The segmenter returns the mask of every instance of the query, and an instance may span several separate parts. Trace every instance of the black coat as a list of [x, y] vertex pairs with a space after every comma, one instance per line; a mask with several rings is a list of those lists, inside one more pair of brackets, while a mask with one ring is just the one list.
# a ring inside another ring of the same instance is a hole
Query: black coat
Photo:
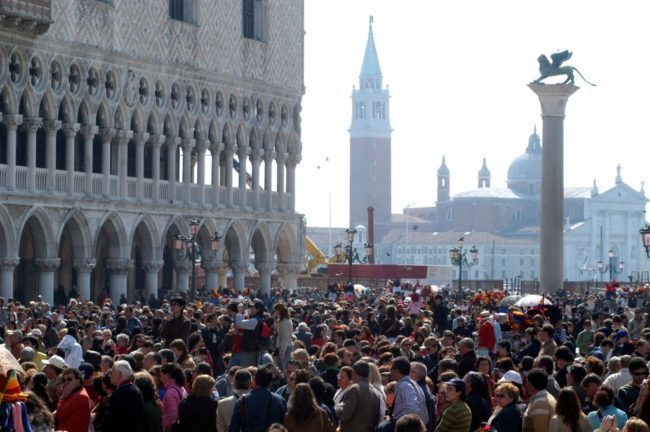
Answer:
[[511, 403], [502, 409], [496, 417], [491, 421], [491, 429], [500, 432], [521, 432], [522, 428], [523, 415], [515, 403]]
[[216, 414], [218, 403], [209, 396], [202, 397], [198, 397], [190, 395], [179, 404], [179, 418], [181, 429], [186, 432], [216, 432]]
[[112, 432], [116, 431], [125, 432], [139, 432], [142, 413], [143, 411], [143, 400], [142, 395], [139, 389], [136, 385], [129, 383], [118, 387], [111, 395], [109, 400], [107, 413], [101, 427], [101, 431], [106, 432]]

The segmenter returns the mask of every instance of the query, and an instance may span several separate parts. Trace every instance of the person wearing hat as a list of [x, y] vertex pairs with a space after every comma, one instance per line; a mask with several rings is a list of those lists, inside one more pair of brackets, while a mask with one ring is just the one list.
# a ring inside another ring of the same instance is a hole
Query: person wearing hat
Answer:
[[57, 388], [61, 383], [60, 375], [68, 367], [63, 358], [57, 355], [53, 355], [48, 359], [42, 362], [45, 365], [42, 371], [46, 376], [48, 380], [46, 387], [46, 390], [55, 407], [58, 402], [59, 395]]
[[192, 325], [191, 320], [184, 315], [185, 300], [181, 297], [175, 297], [170, 301], [172, 316], [166, 315], [160, 326], [160, 335], [166, 348], [172, 341], [176, 339], [182, 339], [187, 344]]
[[465, 401], [466, 397], [465, 393], [466, 387], [464, 381], [458, 378], [454, 378], [445, 383], [444, 392], [445, 399], [448, 404], [443, 413], [435, 432], [467, 432], [471, 429], [472, 413], [469, 407]]
[[23, 344], [25, 348], [30, 348], [34, 350], [34, 355], [31, 361], [35, 363], [39, 371], [43, 368], [44, 364], [43, 362], [47, 359], [47, 355], [44, 353], [38, 350], [39, 342], [37, 338], [30, 333], [23, 338]]
[[629, 355], [633, 354], [635, 350], [635, 345], [629, 342], [629, 335], [627, 331], [623, 329], [621, 329], [616, 332], [614, 339], [615, 346], [612, 353], [612, 356], [616, 356]]

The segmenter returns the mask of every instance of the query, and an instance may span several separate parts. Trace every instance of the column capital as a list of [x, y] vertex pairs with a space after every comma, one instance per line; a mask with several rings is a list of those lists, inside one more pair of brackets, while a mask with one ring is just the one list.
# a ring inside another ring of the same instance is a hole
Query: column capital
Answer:
[[237, 148], [237, 153], [240, 158], [240, 160], [244, 158], [249, 155], [251, 151], [250, 147], [246, 146], [239, 146], [238, 150]]
[[4, 258], [0, 259], [0, 270], [7, 271], [13, 271], [17, 267], [20, 262], [20, 258], [16, 257], [17, 258]]
[[191, 260], [187, 259], [177, 260], [175, 260], [174, 265], [178, 272], [190, 272], [192, 269], [192, 264]]
[[50, 133], [56, 133], [62, 126], [62, 122], [59, 120], [55, 120], [49, 119], [44, 121], [44, 126], [47, 132]]
[[276, 159], [279, 164], [284, 164], [288, 158], [288, 153], [286, 152], [276, 152]]
[[261, 149], [257, 148], [253, 148], [251, 152], [250, 153], [250, 159], [256, 162], [260, 160], [264, 154], [264, 151]]
[[302, 160], [302, 156], [298, 154], [291, 154], [287, 157], [286, 162], [287, 166], [294, 168], [296, 167], [298, 163]]
[[38, 117], [27, 117], [23, 119], [22, 125], [26, 130], [32, 132], [36, 132], [42, 125], [43, 127], [43, 119], [42, 119]]
[[152, 134], [151, 134], [149, 136], [149, 140], [153, 148], [160, 148], [162, 141], [163, 143], [164, 135]]
[[190, 151], [194, 148], [196, 144], [196, 140], [193, 138], [182, 138], [181, 141], [181, 145], [184, 152]]
[[166, 136], [165, 141], [166, 145], [169, 147], [174, 147], [174, 148], [180, 144], [181, 140], [181, 138], [176, 136]]
[[580, 88], [572, 84], [534, 84], [530, 83], [529, 87], [538, 97], [541, 104], [542, 116], [559, 117], [564, 117], [565, 113], [566, 105], [570, 96]]
[[96, 125], [83, 124], [80, 129], [82, 134], [87, 138], [92, 138], [98, 133], [99, 129]]
[[134, 267], [133, 260], [129, 259], [121, 259], [106, 259], [106, 268], [113, 274], [126, 275], [130, 269]]
[[249, 267], [249, 264], [245, 262], [234, 262], [230, 263], [230, 265], [231, 270], [232, 268], [233, 273], [247, 272]]
[[274, 263], [269, 262], [267, 263], [255, 263], [255, 267], [261, 275], [262, 274], [268, 274], [272, 272], [272, 271], [276, 269], [276, 264]]
[[205, 153], [209, 146], [210, 142], [211, 141], [203, 139], [201, 140], [197, 140], [195, 146], [196, 149], [198, 153]]
[[302, 266], [298, 263], [279, 263], [275, 266], [280, 274], [299, 274], [302, 269]]
[[214, 272], [218, 272], [223, 266], [223, 262], [220, 258], [216, 258], [212, 260], [203, 260], [201, 264], [202, 268], [207, 272], [209, 271]]
[[135, 132], [137, 133], [133, 133], [133, 138], [136, 142], [137, 145], [141, 145], [143, 146], [149, 138], [150, 134], [146, 132]]
[[68, 138], [74, 138], [76, 134], [79, 130], [80, 128], [80, 124], [78, 123], [64, 123], [62, 127], [64, 133], [67, 139]]
[[160, 260], [146, 260], [142, 262], [143, 268], [144, 268], [146, 272], [156, 272], [160, 271], [163, 267], [164, 265], [164, 261]]
[[103, 141], [103, 142], [110, 141], [115, 137], [116, 133], [116, 129], [112, 128], [107, 128], [103, 127], [99, 129], [99, 134]]
[[34, 259], [36, 267], [40, 270], [51, 272], [55, 271], [60, 265], [61, 261], [59, 258], [38, 258]]
[[266, 163], [268, 163], [272, 161], [276, 156], [276, 152], [273, 150], [265, 150], [263, 156]]
[[5, 114], [2, 116], [3, 122], [7, 128], [16, 128], [21, 124], [23, 120], [23, 116], [18, 114]]
[[209, 148], [213, 156], [218, 153], [224, 150], [224, 145], [221, 141], [220, 143], [211, 143], [211, 146], [210, 144]]
[[83, 258], [85, 259], [77, 259], [73, 260], [73, 268], [74, 268], [79, 272], [89, 272], [93, 270], [96, 266], [96, 259], [89, 259]]
[[133, 136], [133, 131], [124, 129], [117, 129], [116, 132], [116, 136], [120, 144], [126, 144]]

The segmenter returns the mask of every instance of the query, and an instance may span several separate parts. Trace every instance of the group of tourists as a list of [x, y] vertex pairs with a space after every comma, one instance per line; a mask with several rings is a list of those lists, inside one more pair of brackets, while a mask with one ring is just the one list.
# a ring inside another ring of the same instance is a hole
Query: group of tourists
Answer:
[[296, 294], [275, 292], [262, 300], [238, 293], [209, 295], [202, 301], [191, 301], [177, 295], [156, 304], [114, 304], [106, 297], [101, 303], [72, 298], [62, 305], [48, 305], [40, 299], [25, 304], [0, 298], [4, 343], [0, 348], [0, 430], [14, 431], [225, 432], [335, 432], [472, 432], [476, 431], [521, 432], [649, 432], [650, 412], [650, 323], [644, 290], [632, 294], [623, 287], [601, 293], [564, 293], [547, 297], [553, 304], [549, 307], [515, 312], [531, 314], [525, 325], [513, 326], [508, 317], [514, 311], [471, 294], [461, 301], [447, 293], [422, 286], [390, 284], [384, 289], [351, 295], [333, 290]]

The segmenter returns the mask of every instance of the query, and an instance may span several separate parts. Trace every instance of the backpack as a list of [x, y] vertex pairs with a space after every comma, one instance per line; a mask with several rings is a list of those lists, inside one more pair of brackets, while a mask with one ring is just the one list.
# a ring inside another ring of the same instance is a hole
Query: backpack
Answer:
[[242, 347], [244, 350], [249, 352], [254, 351], [265, 351], [269, 349], [272, 330], [261, 317], [254, 317], [258, 322], [255, 329], [251, 331], [245, 331], [242, 341]]

